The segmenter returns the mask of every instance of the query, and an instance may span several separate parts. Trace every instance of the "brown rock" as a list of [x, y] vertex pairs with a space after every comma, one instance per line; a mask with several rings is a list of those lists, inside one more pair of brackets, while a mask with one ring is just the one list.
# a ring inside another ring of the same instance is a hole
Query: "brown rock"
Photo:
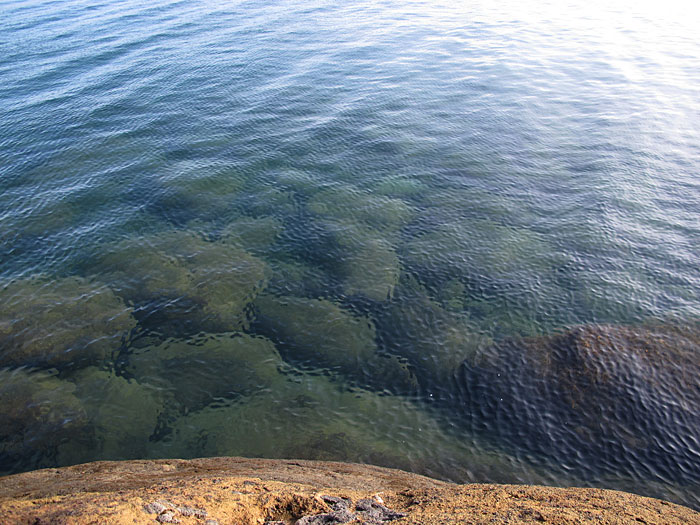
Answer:
[[[456, 485], [401, 471], [371, 466], [328, 462], [226, 458], [209, 458], [193, 460], [175, 460], [99, 462], [58, 469], [47, 469], [0, 478], [0, 515], [3, 523], [65, 523], [78, 525], [99, 522], [115, 524], [154, 524], [156, 518], [186, 524], [205, 523], [204, 512], [209, 523], [232, 524], [294, 523], [302, 517], [334, 512], [330, 504], [338, 498], [362, 503], [369, 509], [379, 505], [369, 498], [380, 491], [387, 508], [406, 514], [391, 524], [528, 523], [574, 524], [588, 522], [600, 524], [700, 524], [700, 513], [684, 507], [658, 500], [610, 490], [484, 484]], [[183, 509], [197, 509], [197, 513], [182, 512]]]
[[512, 453], [534, 453], [584, 476], [606, 472], [638, 479], [664, 479], [688, 486], [700, 484], [697, 447], [692, 444], [700, 442], [700, 323], [633, 326], [593, 325], [575, 327], [554, 335], [504, 341], [492, 347], [473, 363], [465, 362], [458, 373], [458, 399], [469, 428], [482, 431], [501, 443], [510, 443]]

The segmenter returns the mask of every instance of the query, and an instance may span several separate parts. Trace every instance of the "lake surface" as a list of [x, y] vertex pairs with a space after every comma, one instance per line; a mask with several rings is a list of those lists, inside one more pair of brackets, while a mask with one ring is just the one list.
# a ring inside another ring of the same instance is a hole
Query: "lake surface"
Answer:
[[0, 3], [0, 473], [95, 460], [226, 455], [315, 458], [376, 463], [452, 480], [590, 486], [628, 490], [700, 508], [700, 42], [697, 37], [700, 9], [682, 2], [465, 2], [463, 7], [437, 1], [327, 2], [125, 1], [119, 2], [21, 1]]

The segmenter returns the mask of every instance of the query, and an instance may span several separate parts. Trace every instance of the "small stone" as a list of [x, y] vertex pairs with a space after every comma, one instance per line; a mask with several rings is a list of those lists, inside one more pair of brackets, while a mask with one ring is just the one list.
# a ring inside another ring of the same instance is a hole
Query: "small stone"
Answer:
[[521, 511], [520, 517], [524, 519], [527, 518], [530, 520], [538, 521], [542, 522], [546, 521], [543, 515], [538, 511], [534, 509], [526, 508]]
[[205, 521], [205, 525], [219, 525], [219, 524], [218, 520], [214, 519], [208, 519]]
[[164, 511], [166, 510], [166, 506], [158, 502], [153, 502], [146, 505], [144, 505], [144, 510], [149, 513], [152, 514], [159, 514]]
[[207, 517], [207, 511], [203, 509], [199, 509], [188, 507], [178, 507], [179, 512], [184, 516], [194, 516], [199, 518], [203, 518]]
[[171, 510], [167, 510], [159, 515], [155, 520], [161, 523], [180, 523], [182, 522], [175, 517], [175, 511]]
[[347, 523], [352, 521], [357, 517], [346, 509], [342, 509], [329, 513], [303, 517], [296, 522], [296, 525], [333, 525]]
[[335, 511], [346, 509], [349, 509], [352, 502], [350, 499], [342, 498], [334, 496], [329, 496], [325, 495], [320, 498], [327, 504]]
[[362, 519], [366, 521], [369, 524], [377, 524], [402, 518], [406, 516], [406, 514], [394, 511], [379, 503], [370, 499], [362, 499], [357, 502], [356, 509]]

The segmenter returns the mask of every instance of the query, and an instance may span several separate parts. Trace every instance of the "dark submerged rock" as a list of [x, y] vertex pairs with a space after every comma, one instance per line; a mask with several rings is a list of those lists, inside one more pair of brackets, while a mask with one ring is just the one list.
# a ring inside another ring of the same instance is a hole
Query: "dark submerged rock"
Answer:
[[700, 478], [700, 331], [697, 324], [687, 326], [663, 325], [640, 327], [612, 326], [581, 326], [553, 336], [506, 341], [495, 346], [476, 364], [464, 363], [458, 372], [458, 386], [463, 409], [472, 427], [527, 453], [535, 453], [583, 475], [611, 472], [662, 479], [670, 478], [687, 483], [698, 483]]

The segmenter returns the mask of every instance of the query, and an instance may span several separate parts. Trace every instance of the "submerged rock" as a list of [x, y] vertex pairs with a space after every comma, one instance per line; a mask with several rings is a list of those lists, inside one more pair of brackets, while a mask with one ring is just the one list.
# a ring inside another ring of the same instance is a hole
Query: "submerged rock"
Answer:
[[[246, 197], [242, 204], [246, 212], [251, 215], [257, 217], [273, 217], [282, 218], [294, 216], [298, 213], [299, 207], [295, 194], [291, 191], [287, 191], [274, 187], [268, 187], [263, 190], [259, 187], [254, 191], [250, 192]], [[266, 183], [261, 183], [267, 186], [270, 186]]]
[[337, 186], [335, 187], [327, 188], [314, 195], [308, 204], [309, 211], [316, 216], [343, 221], [357, 222], [388, 234], [397, 232], [414, 216], [411, 207], [402, 200], [372, 194], [350, 186]]
[[13, 282], [0, 289], [0, 365], [55, 367], [78, 367], [108, 359], [121, 346], [122, 340], [136, 324], [130, 309], [108, 288], [77, 277], [67, 278], [51, 281], [37, 277]]
[[663, 479], [674, 479], [684, 483], [700, 483], [700, 452], [696, 446], [700, 441], [700, 330], [698, 326], [655, 325], [642, 327], [610, 326], [581, 326], [553, 336], [506, 341], [496, 346], [477, 364], [465, 364], [461, 369], [459, 384], [464, 413], [470, 429], [477, 429], [526, 453], [535, 453], [584, 475], [599, 471]]
[[530, 230], [503, 225], [488, 220], [478, 219], [463, 220], [453, 223], [442, 224], [413, 238], [403, 246], [402, 256], [409, 266], [419, 271], [433, 275], [442, 280], [446, 280], [466, 274], [470, 274], [496, 279], [524, 275], [535, 270], [541, 270], [548, 265], [548, 257], [553, 251], [538, 234]]
[[82, 441], [87, 431], [87, 416], [83, 407], [75, 395], [75, 387], [72, 383], [60, 380], [50, 373], [25, 369], [0, 369], [0, 472], [24, 470], [29, 466], [34, 468], [52, 465], [58, 446], [69, 440]]
[[450, 379], [459, 366], [466, 360], [472, 359], [479, 349], [491, 343], [490, 339], [480, 334], [464, 315], [446, 310], [432, 300], [421, 286], [412, 279], [406, 277], [396, 296], [378, 321], [385, 339], [388, 343], [388, 350], [407, 359], [416, 370], [419, 382], [425, 386], [445, 385], [445, 381]]
[[163, 215], [168, 219], [178, 224], [182, 224], [195, 220], [216, 220], [236, 212], [237, 202], [244, 188], [246, 180], [244, 175], [234, 170], [217, 166], [207, 166], [199, 162], [176, 165], [180, 173], [170, 178], [160, 181], [161, 186], [159, 194], [151, 210]]
[[320, 367], [333, 368], [346, 372], [361, 370], [365, 362], [374, 356], [376, 347], [375, 338], [375, 328], [373, 322], [367, 317], [354, 315], [331, 301], [320, 299], [308, 299], [296, 297], [278, 297], [267, 295], [258, 298], [255, 303], [259, 311], [258, 320], [263, 331], [279, 342], [281, 349], [286, 348], [285, 355], [294, 361]]
[[155, 457], [181, 457], [185, 454], [206, 456], [239, 455], [250, 457], [278, 457], [352, 461], [422, 471], [444, 472], [452, 466], [454, 476], [467, 476], [466, 472], [483, 469], [493, 475], [496, 471], [507, 472], [510, 467], [507, 458], [477, 451], [473, 444], [447, 434], [439, 421], [433, 418], [421, 406], [402, 396], [387, 396], [357, 388], [349, 388], [347, 383], [322, 375], [296, 373], [280, 376], [273, 388], [259, 391], [244, 400], [233, 400], [224, 406], [212, 406], [181, 416], [171, 426], [171, 432], [161, 441], [154, 444]]
[[242, 216], [226, 224], [219, 234], [223, 243], [237, 245], [254, 254], [260, 254], [266, 252], [272, 244], [273, 245], [283, 231], [283, 225], [281, 220], [271, 217], [265, 217], [257, 218]]
[[283, 363], [272, 342], [264, 338], [237, 333], [215, 335], [205, 334], [188, 340], [170, 339], [157, 345], [140, 348], [130, 355], [126, 370], [142, 385], [154, 391], [170, 395], [176, 400], [180, 408], [190, 410], [201, 408], [213, 402], [249, 394], [268, 387], [278, 379], [278, 368]]
[[71, 381], [76, 385], [74, 393], [82, 405], [94, 431], [95, 445], [87, 449], [70, 442], [60, 448], [60, 463], [69, 464], [100, 459], [138, 459], [147, 455], [149, 440], [158, 425], [158, 419], [164, 408], [164, 394], [158, 390], [141, 385], [133, 380], [128, 380], [113, 373], [90, 367], [79, 371], [71, 377]]
[[270, 276], [267, 291], [278, 295], [319, 298], [329, 293], [335, 285], [334, 280], [321, 268], [293, 260], [275, 260], [270, 262]]
[[338, 272], [343, 280], [343, 290], [346, 295], [363, 297], [378, 302], [386, 301], [392, 297], [395, 288], [399, 281], [400, 271], [399, 259], [391, 242], [378, 231], [352, 223], [344, 222], [335, 222], [328, 225], [332, 233], [334, 241], [338, 249], [337, 259], [338, 263]]
[[391, 176], [380, 179], [372, 185], [372, 193], [382, 195], [389, 197], [413, 197], [428, 193], [428, 187], [420, 181], [414, 178], [403, 176]]
[[229, 331], [246, 327], [248, 323], [247, 306], [266, 285], [266, 267], [263, 261], [251, 255], [234, 243], [210, 242], [192, 233], [181, 231], [170, 231], [162, 234], [131, 239], [114, 247], [102, 258], [96, 269], [110, 276], [117, 293], [137, 304], [145, 306], [156, 304], [158, 308], [157, 314], [164, 317], [194, 321], [199, 329], [214, 331]]
[[275, 181], [276, 186], [296, 193], [302, 195], [309, 195], [316, 191], [327, 182], [324, 178], [309, 172], [292, 169], [285, 169], [276, 174]]

